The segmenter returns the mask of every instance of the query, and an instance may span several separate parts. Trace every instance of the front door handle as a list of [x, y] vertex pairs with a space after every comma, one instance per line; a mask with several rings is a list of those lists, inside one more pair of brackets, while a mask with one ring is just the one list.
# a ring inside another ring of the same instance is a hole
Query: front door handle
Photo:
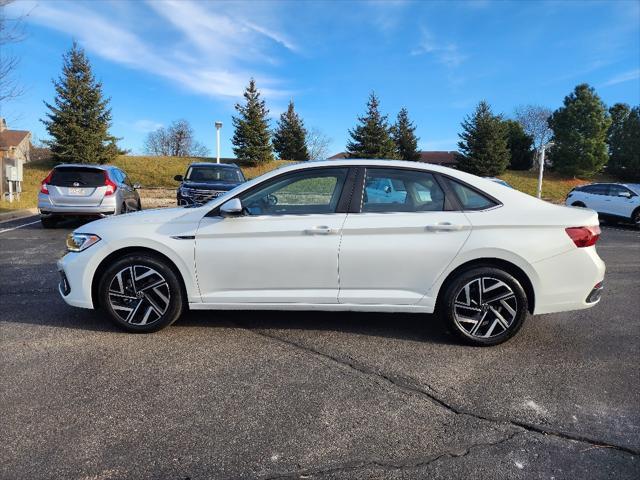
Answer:
[[458, 231], [463, 229], [464, 227], [463, 225], [455, 224], [448, 222], [441, 222], [435, 224], [426, 226], [426, 230], [435, 232], [442, 231]]
[[314, 226], [314, 227], [307, 229], [304, 231], [306, 234], [313, 235], [327, 235], [337, 233], [337, 229], [333, 229], [327, 226]]

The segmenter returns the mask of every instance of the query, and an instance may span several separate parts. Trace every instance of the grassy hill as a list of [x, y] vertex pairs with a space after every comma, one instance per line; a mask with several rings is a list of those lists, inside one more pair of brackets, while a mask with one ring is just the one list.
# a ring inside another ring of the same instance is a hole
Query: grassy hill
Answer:
[[[172, 189], [177, 187], [178, 183], [173, 180], [174, 175], [184, 174], [188, 165], [195, 161], [213, 161], [209, 158], [157, 157], [135, 156], [128, 156], [124, 155], [119, 157], [113, 163], [127, 172], [134, 183], [139, 183], [145, 188], [163, 187]], [[31, 208], [37, 206], [37, 195], [42, 181], [55, 164], [48, 161], [34, 161], [25, 165], [24, 173], [23, 192], [20, 200], [10, 204], [4, 201], [0, 201], [0, 212], [14, 209]], [[553, 202], [562, 202], [567, 193], [574, 187], [594, 180], [569, 179], [550, 171], [545, 174], [543, 186], [543, 198]], [[501, 177], [515, 188], [531, 195], [535, 195], [537, 187], [537, 173], [528, 171], [507, 171]], [[276, 161], [256, 167], [241, 167], [246, 178], [251, 179], [289, 162], [285, 161]], [[600, 176], [595, 180], [604, 181], [615, 181], [609, 177]]]

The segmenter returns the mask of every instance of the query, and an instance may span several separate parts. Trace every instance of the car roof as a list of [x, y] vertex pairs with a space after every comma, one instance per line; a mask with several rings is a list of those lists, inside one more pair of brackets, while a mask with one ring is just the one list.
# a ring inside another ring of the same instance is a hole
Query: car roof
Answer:
[[210, 166], [227, 168], [231, 168], [238, 169], [238, 165], [234, 164], [228, 164], [212, 162], [194, 162], [189, 165], [189, 167], [196, 166]]

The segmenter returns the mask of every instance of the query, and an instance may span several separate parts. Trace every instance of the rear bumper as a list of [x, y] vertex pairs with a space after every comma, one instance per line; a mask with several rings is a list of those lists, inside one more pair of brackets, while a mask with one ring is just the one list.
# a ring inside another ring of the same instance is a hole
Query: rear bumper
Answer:
[[542, 314], [584, 309], [589, 308], [599, 303], [603, 288], [603, 283], [605, 272], [605, 265], [598, 255], [594, 246], [585, 248], [577, 248], [569, 252], [532, 264], [543, 283], [536, 289], [535, 308], [534, 314]]
[[87, 206], [79, 205], [63, 206], [53, 204], [47, 195], [39, 194], [38, 199], [38, 208], [42, 216], [49, 216], [53, 215], [60, 216], [73, 216], [78, 215], [101, 216], [106, 216], [115, 214], [116, 210], [116, 203], [115, 198], [111, 199], [105, 198], [100, 205], [94, 206], [91, 205]]

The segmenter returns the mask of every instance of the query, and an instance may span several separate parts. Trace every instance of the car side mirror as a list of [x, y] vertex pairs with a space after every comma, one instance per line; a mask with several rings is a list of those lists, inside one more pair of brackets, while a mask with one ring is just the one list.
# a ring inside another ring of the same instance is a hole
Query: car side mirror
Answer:
[[140, 183], [134, 183], [133, 185], [133, 189], [136, 190], [140, 189], [142, 187]]
[[182, 182], [183, 180], [183, 176], [181, 175], [175, 175], [174, 178], [175, 181]]
[[220, 215], [223, 217], [232, 217], [241, 215], [243, 213], [244, 209], [241, 202], [239, 198], [233, 198], [223, 204], [220, 208]]
[[391, 188], [388, 184], [384, 189], [385, 193], [391, 193]]
[[621, 191], [623, 192], [619, 192], [618, 196], [621, 197], [627, 198], [631, 198], [632, 194], [631, 193], [626, 191]]

